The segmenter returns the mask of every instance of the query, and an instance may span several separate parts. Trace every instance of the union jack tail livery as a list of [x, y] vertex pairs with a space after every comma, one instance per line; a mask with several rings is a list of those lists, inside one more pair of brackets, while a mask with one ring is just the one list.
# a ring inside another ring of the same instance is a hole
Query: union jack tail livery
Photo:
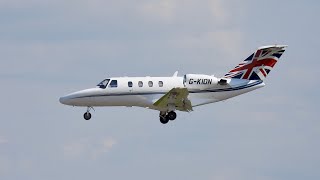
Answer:
[[256, 52], [251, 55], [223, 77], [228, 78], [243, 79], [254, 80], [264, 80], [273, 68], [280, 58], [283, 53], [284, 53], [285, 49], [288, 46], [284, 45], [274, 45], [270, 46], [264, 46], [259, 48]]

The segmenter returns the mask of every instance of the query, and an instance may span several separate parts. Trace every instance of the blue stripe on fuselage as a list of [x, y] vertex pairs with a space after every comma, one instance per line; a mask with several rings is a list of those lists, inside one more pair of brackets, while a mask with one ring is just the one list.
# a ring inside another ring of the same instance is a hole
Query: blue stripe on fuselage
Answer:
[[[220, 89], [215, 89], [197, 90], [189, 90], [189, 93], [201, 93], [216, 92], [220, 92], [233, 91], [240, 90], [252, 87], [260, 84], [264, 82], [262, 81], [257, 81], [252, 83], [240, 86], [228, 88]], [[127, 93], [109, 94], [91, 95], [84, 96], [71, 98], [73, 99], [82, 98], [91, 97], [95, 97], [112, 96], [116, 96], [133, 95], [150, 95], [163, 94], [163, 95], [167, 93], [169, 91], [164, 91], [166, 92], [152, 92], [134, 93]]]

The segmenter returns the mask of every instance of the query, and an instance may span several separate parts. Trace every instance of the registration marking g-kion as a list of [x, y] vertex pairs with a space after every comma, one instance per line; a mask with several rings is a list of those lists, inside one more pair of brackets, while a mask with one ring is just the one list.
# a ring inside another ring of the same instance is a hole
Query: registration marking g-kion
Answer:
[[199, 84], [197, 85], [202, 84], [203, 85], [212, 84], [212, 79], [201, 79], [193, 80], [195, 79], [190, 79], [189, 82], [189, 84]]

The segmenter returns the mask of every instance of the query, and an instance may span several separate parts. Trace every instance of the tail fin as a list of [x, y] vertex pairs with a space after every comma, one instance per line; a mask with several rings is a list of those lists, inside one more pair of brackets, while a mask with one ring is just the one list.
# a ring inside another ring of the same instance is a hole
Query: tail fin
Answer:
[[288, 46], [285, 45], [273, 45], [269, 46], [264, 46], [259, 48], [256, 52], [251, 55], [223, 77], [227, 78], [245, 79], [252, 80], [264, 80], [273, 68], [284, 52], [286, 47]]

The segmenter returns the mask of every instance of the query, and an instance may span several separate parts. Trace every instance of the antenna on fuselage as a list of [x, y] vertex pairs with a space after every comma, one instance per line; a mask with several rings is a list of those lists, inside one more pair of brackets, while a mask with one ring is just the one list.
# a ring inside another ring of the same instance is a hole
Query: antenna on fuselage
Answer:
[[173, 75], [172, 77], [177, 77], [178, 75], [178, 71], [176, 71]]

